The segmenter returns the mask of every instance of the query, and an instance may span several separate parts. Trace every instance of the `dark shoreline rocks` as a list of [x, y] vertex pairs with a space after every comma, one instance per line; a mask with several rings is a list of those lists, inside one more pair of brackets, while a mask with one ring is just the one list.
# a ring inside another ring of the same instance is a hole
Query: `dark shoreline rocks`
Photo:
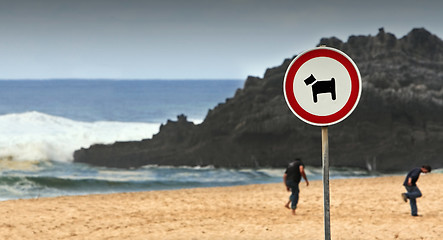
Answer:
[[[342, 50], [355, 61], [361, 73], [363, 84], [363, 89], [360, 103], [351, 115], [341, 123], [329, 127], [330, 160], [331, 166], [363, 168], [380, 171], [401, 171], [426, 163], [436, 168], [443, 168], [443, 41], [423, 28], [413, 30], [405, 36], [399, 39], [381, 29], [376, 36], [351, 36], [346, 43], [334, 37], [321, 39], [319, 45], [325, 45]], [[150, 164], [177, 166], [201, 166], [210, 165], [227, 168], [258, 167], [285, 167], [289, 161], [295, 157], [301, 157], [307, 165], [321, 166], [321, 128], [308, 125], [301, 121], [292, 114], [286, 104], [282, 91], [283, 78], [286, 70], [292, 59], [287, 59], [279, 66], [268, 69], [262, 78], [249, 76], [242, 89], [238, 89], [234, 96], [221, 103], [209, 111], [203, 123], [196, 125], [188, 121], [184, 115], [180, 115], [177, 121], [168, 121], [152, 139], [146, 139], [142, 141], [120, 142], [108, 145], [95, 145], [75, 151], [74, 161], [100, 166], [123, 168], [135, 168]]]

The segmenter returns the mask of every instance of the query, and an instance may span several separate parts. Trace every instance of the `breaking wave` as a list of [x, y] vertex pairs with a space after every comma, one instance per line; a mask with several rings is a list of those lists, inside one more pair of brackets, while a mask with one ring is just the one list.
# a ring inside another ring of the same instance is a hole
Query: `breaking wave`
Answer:
[[76, 121], [69, 119], [33, 111], [23, 113], [0, 115], [0, 160], [4, 162], [19, 161], [50, 161], [69, 162], [73, 160], [73, 152], [83, 147], [88, 147], [93, 144], [108, 144], [117, 141], [136, 141], [152, 137], [159, 129], [160, 123], [142, 123], [105, 121], [87, 122]]

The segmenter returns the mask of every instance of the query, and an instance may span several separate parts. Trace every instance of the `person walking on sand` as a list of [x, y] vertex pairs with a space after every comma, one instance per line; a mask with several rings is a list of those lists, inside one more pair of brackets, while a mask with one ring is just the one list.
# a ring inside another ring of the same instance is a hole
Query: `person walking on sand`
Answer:
[[[295, 211], [298, 203], [300, 190], [299, 189], [299, 185], [302, 176], [305, 180], [306, 184], [306, 186], [309, 186], [309, 182], [305, 173], [304, 169], [304, 165], [300, 158], [298, 158], [294, 160], [296, 161], [291, 162], [287, 168], [283, 176], [283, 181], [286, 187], [287, 191], [291, 191], [291, 194], [289, 200], [285, 205], [286, 208], [291, 209], [292, 209], [292, 214], [295, 215]], [[290, 208], [289, 206], [290, 202], [291, 204]]]
[[402, 193], [401, 196], [405, 203], [409, 199], [411, 210], [411, 215], [414, 216], [418, 216], [418, 212], [416, 202], [416, 198], [418, 198], [422, 196], [422, 194], [418, 187], [417, 187], [416, 183], [421, 173], [427, 173], [431, 172], [431, 167], [428, 165], [423, 165], [420, 169], [420, 167], [415, 168], [410, 171], [409, 172], [406, 177], [403, 184], [405, 187], [407, 191], [407, 193]]

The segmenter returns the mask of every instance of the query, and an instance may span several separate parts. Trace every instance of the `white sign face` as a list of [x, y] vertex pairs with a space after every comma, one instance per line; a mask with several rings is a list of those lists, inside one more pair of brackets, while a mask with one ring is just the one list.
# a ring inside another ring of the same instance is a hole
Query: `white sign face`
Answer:
[[285, 94], [285, 98], [288, 105], [295, 115], [304, 121], [312, 125], [323, 126], [331, 125], [340, 122], [349, 115], [355, 108], [359, 100], [361, 92], [361, 83], [360, 74], [354, 62], [346, 55], [340, 51], [332, 48], [320, 47], [305, 52], [296, 57], [291, 63], [286, 72], [283, 89]]

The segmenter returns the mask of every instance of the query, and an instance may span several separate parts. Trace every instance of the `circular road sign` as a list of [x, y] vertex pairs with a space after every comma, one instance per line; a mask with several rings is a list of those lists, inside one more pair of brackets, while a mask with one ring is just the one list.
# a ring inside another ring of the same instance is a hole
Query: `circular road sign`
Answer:
[[300, 119], [309, 124], [319, 126], [326, 126], [335, 124], [343, 120], [350, 115], [357, 105], [360, 98], [362, 86], [360, 74], [358, 68], [351, 58], [344, 53], [336, 49], [328, 47], [320, 47], [303, 52], [297, 56], [290, 64], [286, 72], [283, 85], [283, 89], [286, 101], [292, 112]]

